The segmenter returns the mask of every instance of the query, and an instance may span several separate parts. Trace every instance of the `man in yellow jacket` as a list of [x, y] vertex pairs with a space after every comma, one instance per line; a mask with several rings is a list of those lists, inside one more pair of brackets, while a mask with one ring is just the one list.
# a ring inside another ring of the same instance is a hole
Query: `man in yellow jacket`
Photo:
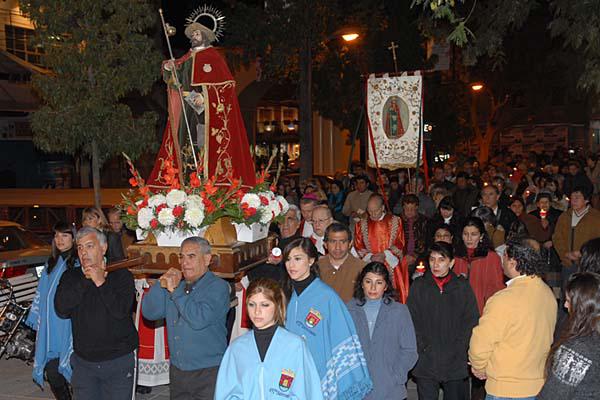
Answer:
[[552, 343], [557, 311], [557, 303], [551, 290], [540, 277], [544, 263], [539, 251], [539, 245], [534, 239], [522, 238], [509, 241], [502, 260], [504, 273], [509, 279], [506, 288], [496, 293], [487, 301], [478, 325], [474, 328], [470, 343], [469, 358], [474, 375], [481, 379], [487, 379], [485, 388], [488, 394], [485, 400], [496, 400], [513, 399], [534, 400], [544, 383], [544, 365]]

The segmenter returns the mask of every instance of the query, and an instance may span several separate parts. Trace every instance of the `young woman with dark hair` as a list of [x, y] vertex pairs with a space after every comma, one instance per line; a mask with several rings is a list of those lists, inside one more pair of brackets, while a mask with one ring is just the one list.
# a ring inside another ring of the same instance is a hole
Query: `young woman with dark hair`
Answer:
[[286, 299], [282, 289], [274, 280], [261, 278], [251, 282], [247, 290], [246, 305], [249, 317], [253, 325], [253, 330], [236, 339], [227, 349], [220, 365], [215, 392], [215, 400], [251, 399], [288, 397], [302, 399], [322, 399], [320, 380], [315, 364], [304, 340], [299, 336], [290, 332], [283, 328], [286, 316]]
[[600, 238], [596, 238], [590, 240], [583, 244], [580, 250], [581, 256], [579, 263], [579, 272], [589, 272], [600, 273]]
[[319, 279], [316, 264], [318, 253], [313, 243], [307, 238], [300, 238], [289, 243], [284, 250], [283, 258], [287, 272], [288, 288], [291, 293], [286, 320], [286, 328], [290, 331], [304, 337], [315, 362], [321, 381], [324, 400], [340, 399], [355, 400], [362, 399], [373, 387], [361, 345], [357, 335], [355, 326], [344, 303], [334, 290]]
[[457, 275], [462, 275], [467, 278], [476, 296], [478, 305], [479, 313], [481, 314], [486, 301], [495, 293], [505, 287], [501, 260], [497, 253], [492, 249], [490, 240], [483, 223], [482, 220], [476, 217], [469, 217], [466, 222], [462, 232], [462, 236], [456, 247], [456, 259], [454, 271]]
[[469, 387], [468, 380], [469, 374], [467, 352], [472, 330], [477, 323], [479, 315], [475, 296], [467, 280], [452, 273], [455, 262], [452, 246], [444, 242], [436, 242], [429, 249], [429, 270], [421, 277], [414, 281], [410, 291], [407, 304], [413, 321], [416, 334], [419, 359], [412, 373], [416, 380], [419, 400], [437, 400], [440, 386], [444, 392], [444, 400], [461, 400], [469, 398]]
[[561, 400], [568, 399], [587, 400], [597, 399], [600, 390], [600, 275], [589, 272], [572, 274], [565, 288], [566, 296], [565, 305], [569, 312], [568, 322], [562, 331], [560, 339], [553, 345], [546, 363], [546, 371], [547, 379], [536, 400]]
[[62, 319], [57, 316], [54, 306], [54, 299], [61, 276], [68, 269], [73, 268], [77, 260], [77, 255], [72, 226], [62, 221], [54, 225], [54, 237], [52, 243], [52, 253], [41, 275], [31, 309], [26, 320], [26, 324], [36, 331], [35, 361], [32, 375], [35, 382], [43, 388], [44, 377], [48, 382], [56, 399], [61, 400], [71, 399], [71, 393], [69, 383], [72, 372], [70, 362], [70, 357], [72, 353], [72, 336], [70, 319]]
[[[436, 214], [428, 221], [428, 239], [431, 239], [438, 227], [444, 224], [448, 225], [451, 229], [452, 235], [455, 237], [460, 235], [463, 223], [463, 219], [456, 210], [452, 197], [446, 196], [439, 203]], [[428, 246], [434, 243], [434, 241], [429, 241]]]
[[354, 321], [373, 382], [373, 389], [364, 399], [371, 400], [403, 399], [407, 397], [406, 387], [407, 375], [414, 365], [417, 359], [417, 352], [414, 328], [408, 309], [405, 305], [395, 301], [396, 295], [387, 268], [383, 263], [371, 262], [364, 267], [356, 281], [354, 297], [348, 304], [348, 309]]

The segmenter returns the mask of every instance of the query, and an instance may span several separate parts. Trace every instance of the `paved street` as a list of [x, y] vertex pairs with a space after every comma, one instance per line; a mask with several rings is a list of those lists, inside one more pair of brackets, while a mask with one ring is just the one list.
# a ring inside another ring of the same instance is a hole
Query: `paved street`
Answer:
[[[52, 394], [47, 386], [43, 391], [31, 380], [31, 367], [19, 360], [6, 360], [2, 359], [0, 362], [0, 400], [26, 400], [53, 399]], [[142, 400], [169, 400], [169, 392], [167, 386], [161, 386], [153, 389], [152, 393], [148, 395], [137, 395], [135, 399]], [[415, 385], [409, 381], [409, 393], [408, 400], [416, 400], [417, 398]]]

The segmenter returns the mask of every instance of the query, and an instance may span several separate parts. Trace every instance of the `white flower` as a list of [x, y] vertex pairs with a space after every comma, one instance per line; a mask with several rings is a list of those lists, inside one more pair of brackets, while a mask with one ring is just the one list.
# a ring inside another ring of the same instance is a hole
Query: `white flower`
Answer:
[[270, 201], [275, 199], [275, 196], [273, 192], [271, 191], [267, 191], [265, 192], [260, 192], [259, 195], [262, 196], [263, 196], [270, 200]]
[[287, 200], [282, 196], [277, 196], [276, 198], [280, 206], [280, 210], [278, 213], [278, 215], [286, 214], [289, 210], [289, 204]]
[[166, 198], [164, 195], [160, 194], [156, 194], [149, 198], [148, 203], [149, 207], [154, 208], [155, 208], [160, 205], [166, 203]]
[[158, 216], [158, 220], [161, 224], [165, 226], [169, 226], [172, 225], [175, 220], [175, 218], [173, 215], [173, 209], [171, 208], [165, 207], [159, 212]]
[[167, 205], [172, 208], [185, 202], [187, 198], [187, 194], [184, 191], [176, 189], [173, 189], [167, 194], [166, 199]]
[[154, 217], [154, 215], [151, 209], [147, 207], [143, 207], [145, 208], [140, 209], [138, 213], [137, 218], [138, 224], [141, 229], [149, 229], [150, 227], [150, 222]]
[[201, 197], [197, 195], [192, 195], [188, 196], [185, 202], [185, 205], [187, 209], [197, 209], [204, 210], [204, 204]]
[[272, 221], [273, 217], [273, 213], [270, 207], [266, 207], [261, 211], [260, 223], [266, 225], [270, 223]]
[[246, 193], [242, 198], [241, 203], [245, 203], [248, 204], [248, 207], [257, 209], [261, 206], [261, 202], [259, 197], [257, 194], [251, 193]]
[[202, 224], [204, 217], [204, 213], [202, 209], [198, 208], [190, 208], [185, 211], [184, 220], [187, 223], [192, 227], [196, 228], [200, 226]]

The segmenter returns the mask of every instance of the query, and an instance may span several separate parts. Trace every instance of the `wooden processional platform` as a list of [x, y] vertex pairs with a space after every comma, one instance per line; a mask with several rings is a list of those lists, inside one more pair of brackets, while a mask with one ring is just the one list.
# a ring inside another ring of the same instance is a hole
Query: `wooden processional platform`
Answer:
[[[237, 241], [237, 235], [234, 227], [228, 218], [221, 218], [206, 231], [205, 238], [211, 243], [213, 255], [209, 269], [218, 276], [225, 279], [238, 281], [245, 272], [266, 261], [269, 253], [274, 244], [275, 238], [271, 236], [251, 243]], [[147, 240], [130, 245], [127, 250], [129, 260], [109, 265], [109, 270], [128, 268], [136, 278], [156, 278], [172, 267], [179, 269], [179, 247], [162, 247], [157, 245], [154, 237], [150, 236]]]

